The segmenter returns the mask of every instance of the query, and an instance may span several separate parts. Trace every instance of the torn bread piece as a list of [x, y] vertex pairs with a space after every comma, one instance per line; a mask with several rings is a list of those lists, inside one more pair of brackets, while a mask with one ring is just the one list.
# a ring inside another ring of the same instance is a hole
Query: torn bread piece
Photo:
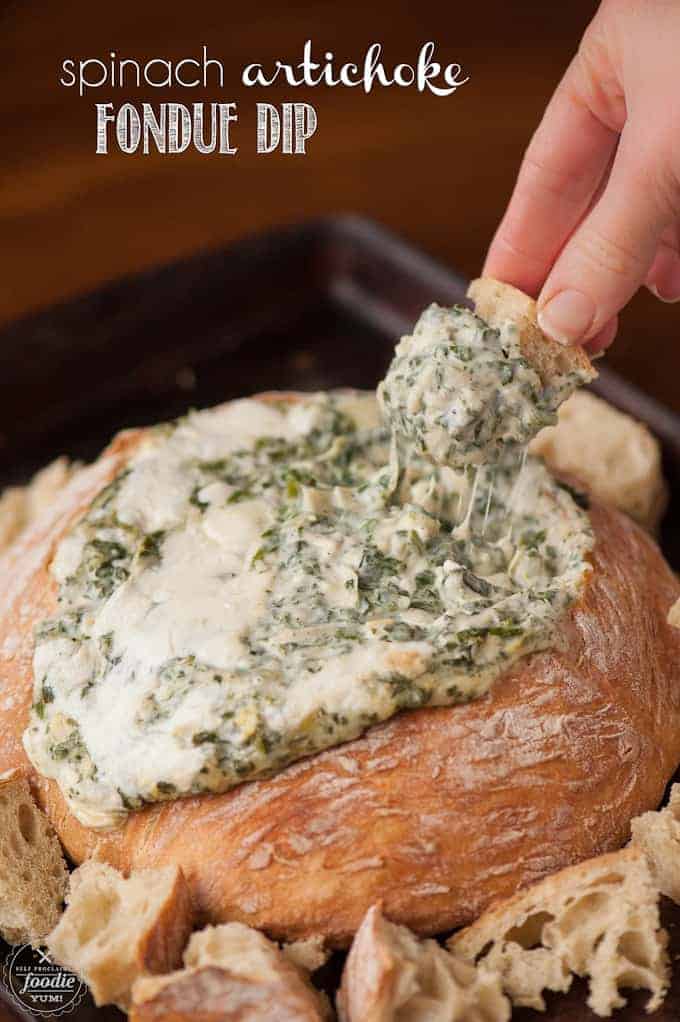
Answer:
[[503, 993], [499, 976], [484, 965], [477, 967], [448, 952], [431, 939], [420, 941], [405, 927], [393, 924], [384, 918], [379, 906], [373, 906], [366, 915], [356, 935], [347, 959], [338, 996], [338, 1010], [342, 1022], [392, 1022], [397, 1018], [402, 1022], [429, 1022], [434, 1019], [445, 1019], [449, 1022], [507, 1022], [511, 1013], [510, 1003]]
[[57, 459], [36, 474], [27, 486], [19, 487], [10, 487], [0, 494], [0, 554], [14, 542], [25, 528], [29, 525], [45, 510], [78, 470], [79, 465], [70, 463], [66, 458], [62, 457]]
[[112, 1003], [127, 1011], [134, 981], [143, 974], [167, 972], [180, 964], [182, 953], [192, 929], [193, 914], [189, 890], [181, 870], [176, 866], [138, 871], [125, 878], [106, 863], [89, 860], [72, 874], [66, 910], [56, 927], [47, 938], [48, 950], [58, 962], [79, 975], [88, 985], [97, 1006]]
[[589, 392], [577, 391], [559, 408], [557, 425], [544, 428], [530, 444], [530, 452], [543, 458], [554, 472], [570, 475], [581, 481], [595, 497], [620, 509], [653, 533], [657, 527], [667, 504], [667, 488], [662, 472], [660, 444], [645, 426]]
[[47, 934], [56, 924], [61, 912], [67, 887], [67, 871], [59, 841], [48, 819], [35, 804], [27, 780], [21, 776], [14, 776], [0, 783], [0, 934], [10, 944], [32, 944], [39, 947]]
[[582, 346], [564, 346], [545, 335], [538, 325], [536, 301], [516, 288], [490, 277], [483, 277], [472, 281], [466, 295], [474, 302], [476, 314], [493, 328], [500, 329], [510, 321], [518, 328], [520, 347], [525, 358], [539, 374], [544, 384], [557, 385], [560, 380], [576, 374], [580, 383], [588, 383], [599, 375]]
[[647, 989], [651, 994], [645, 1009], [650, 1013], [662, 1003], [669, 981], [666, 932], [660, 928], [657, 889], [642, 850], [629, 848], [569, 867], [488, 910], [475, 923], [451, 937], [449, 947], [464, 958], [481, 963], [500, 974], [504, 989], [515, 1005], [545, 1010], [544, 991], [567, 992], [575, 975], [589, 978], [588, 1006], [599, 1016], [606, 1017], [626, 1003], [621, 989]]
[[173, 1022], [190, 1022], [197, 1017], [212, 1022], [321, 1022], [331, 1016], [324, 996], [313, 988], [304, 974], [270, 941], [256, 930], [239, 923], [229, 923], [194, 933], [184, 954], [184, 968], [165, 976], [141, 978], [134, 984], [131, 1022], [158, 1022], [172, 1018]]
[[644, 813], [631, 822], [632, 845], [642, 850], [646, 857], [655, 881], [661, 893], [680, 904], [680, 784], [675, 784], [671, 789], [669, 802], [662, 810]]

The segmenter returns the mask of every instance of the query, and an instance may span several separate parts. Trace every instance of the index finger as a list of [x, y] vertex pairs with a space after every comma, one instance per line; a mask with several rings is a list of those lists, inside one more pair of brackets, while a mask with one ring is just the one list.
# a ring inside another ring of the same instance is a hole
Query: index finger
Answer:
[[510, 202], [489, 250], [483, 273], [498, 278], [534, 295], [539, 291], [560, 251], [588, 210], [608, 168], [620, 134], [596, 115], [588, 103], [582, 87], [580, 59], [579, 55], [573, 60], [547, 108], [543, 118], [525, 154]]

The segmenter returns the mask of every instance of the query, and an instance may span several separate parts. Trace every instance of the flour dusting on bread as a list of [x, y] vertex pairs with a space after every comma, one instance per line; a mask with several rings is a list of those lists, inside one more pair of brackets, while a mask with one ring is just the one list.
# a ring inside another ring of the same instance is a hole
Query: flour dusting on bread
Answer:
[[41, 514], [49, 508], [57, 494], [61, 492], [78, 469], [78, 465], [70, 462], [61, 456], [36, 474], [27, 486], [19, 487], [10, 487], [0, 494], [0, 556], [24, 530], [39, 518]]
[[124, 471], [102, 492], [57, 547], [50, 569], [59, 590], [59, 609], [35, 630], [34, 699], [23, 745], [38, 772], [57, 781], [71, 811], [88, 827], [112, 826], [147, 803], [228, 789], [358, 735], [400, 711], [469, 701], [480, 696], [520, 657], [553, 644], [556, 624], [588, 584], [593, 533], [585, 511], [538, 459], [527, 459], [518, 486], [516, 461], [480, 468], [475, 477], [445, 468], [438, 474], [413, 451], [402, 470], [371, 394], [335, 392], [267, 402], [251, 398], [191, 415], [148, 434]]

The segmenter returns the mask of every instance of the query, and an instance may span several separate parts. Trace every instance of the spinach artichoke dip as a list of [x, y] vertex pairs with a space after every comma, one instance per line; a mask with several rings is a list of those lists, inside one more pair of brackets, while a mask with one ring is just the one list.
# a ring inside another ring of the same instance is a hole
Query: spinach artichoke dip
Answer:
[[[38, 627], [34, 660], [35, 696], [24, 744], [37, 770], [57, 781], [73, 813], [88, 826], [109, 826], [143, 804], [194, 793], [220, 791], [352, 738], [403, 709], [454, 704], [480, 696], [515, 659], [549, 644], [556, 619], [577, 597], [588, 572], [592, 536], [587, 515], [538, 459], [528, 458], [520, 472], [515, 451], [463, 470], [425, 459], [422, 444], [393, 437], [372, 393], [339, 392], [271, 402], [246, 398], [150, 431], [124, 471], [103, 491], [58, 547], [51, 568], [60, 593], [58, 614]], [[499, 375], [507, 360], [498, 357], [499, 339], [461, 308], [426, 310], [414, 333], [427, 353], [444, 333], [481, 366], [467, 376], [460, 409], [484, 400], [494, 371], [487, 348], [494, 352]], [[524, 386], [531, 373], [513, 354], [517, 435], [526, 432]], [[426, 408], [435, 408], [441, 383], [436, 373], [422, 393]], [[387, 388], [394, 394], [394, 366], [381, 392], [391, 422]], [[534, 410], [531, 428], [544, 422], [543, 412]], [[514, 412], [498, 410], [509, 430]], [[482, 347], [474, 339], [481, 330], [487, 341]]]
[[377, 390], [385, 420], [413, 447], [436, 462], [460, 468], [502, 459], [508, 448], [524, 447], [540, 429], [557, 421], [556, 409], [576, 388], [590, 378], [577, 370], [561, 373], [546, 384], [522, 354], [517, 326], [508, 320], [500, 330], [493, 329], [465, 307], [446, 309], [433, 304], [423, 313], [412, 334], [401, 339], [385, 380]]

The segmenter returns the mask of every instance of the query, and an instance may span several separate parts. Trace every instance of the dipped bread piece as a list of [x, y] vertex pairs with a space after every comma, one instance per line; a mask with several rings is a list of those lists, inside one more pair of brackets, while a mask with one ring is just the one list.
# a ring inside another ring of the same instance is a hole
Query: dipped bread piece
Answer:
[[[680, 588], [653, 542], [621, 514], [595, 504], [583, 514], [591, 534], [591, 553], [578, 552], [577, 562], [587, 564], [573, 600], [564, 606], [534, 652], [496, 661], [490, 685], [467, 705], [425, 706], [403, 712], [352, 741], [293, 764], [269, 777], [221, 793], [179, 797], [160, 790], [161, 802], [122, 813], [117, 827], [96, 830], [75, 819], [56, 781], [37, 777], [41, 798], [75, 861], [96, 853], [122, 870], [176, 862], [184, 870], [200, 913], [215, 922], [237, 918], [289, 940], [321, 933], [337, 944], [348, 941], [369, 906], [381, 899], [389, 918], [428, 934], [469, 921], [491, 901], [566, 865], [623, 843], [631, 817], [656, 805], [680, 757], [680, 704], [675, 677], [680, 637], [664, 620]], [[26, 761], [21, 741], [31, 703], [39, 714], [33, 694], [33, 623], [55, 617], [58, 586], [49, 568], [61, 538], [90, 511], [93, 499], [129, 466], [149, 435], [138, 431], [122, 435], [96, 465], [84, 470], [68, 487], [51, 512], [18, 541], [3, 563], [4, 612], [0, 626], [0, 667], [18, 712], [1, 716], [0, 770]], [[281, 402], [305, 415], [309, 404], [288, 395], [270, 395], [257, 405], [258, 422]], [[471, 662], [490, 634], [468, 636]], [[506, 653], [514, 636], [507, 631], [492, 637]], [[40, 709], [50, 721], [55, 699], [48, 697]], [[405, 658], [399, 672], [406, 680], [413, 658]], [[391, 693], [413, 691], [401, 680]], [[195, 494], [199, 505], [211, 496], [202, 489]], [[349, 688], [359, 675], [347, 673]]]
[[383, 413], [398, 437], [433, 462], [460, 468], [482, 464], [489, 465], [503, 459], [508, 451], [521, 450], [544, 426], [556, 423], [556, 410], [575, 389], [598, 376], [582, 347], [568, 349], [544, 335], [536, 323], [534, 301], [509, 285], [484, 277], [471, 284], [467, 295], [476, 303], [476, 314], [459, 305], [449, 309], [433, 304], [423, 313], [411, 334], [402, 338], [378, 394]]

